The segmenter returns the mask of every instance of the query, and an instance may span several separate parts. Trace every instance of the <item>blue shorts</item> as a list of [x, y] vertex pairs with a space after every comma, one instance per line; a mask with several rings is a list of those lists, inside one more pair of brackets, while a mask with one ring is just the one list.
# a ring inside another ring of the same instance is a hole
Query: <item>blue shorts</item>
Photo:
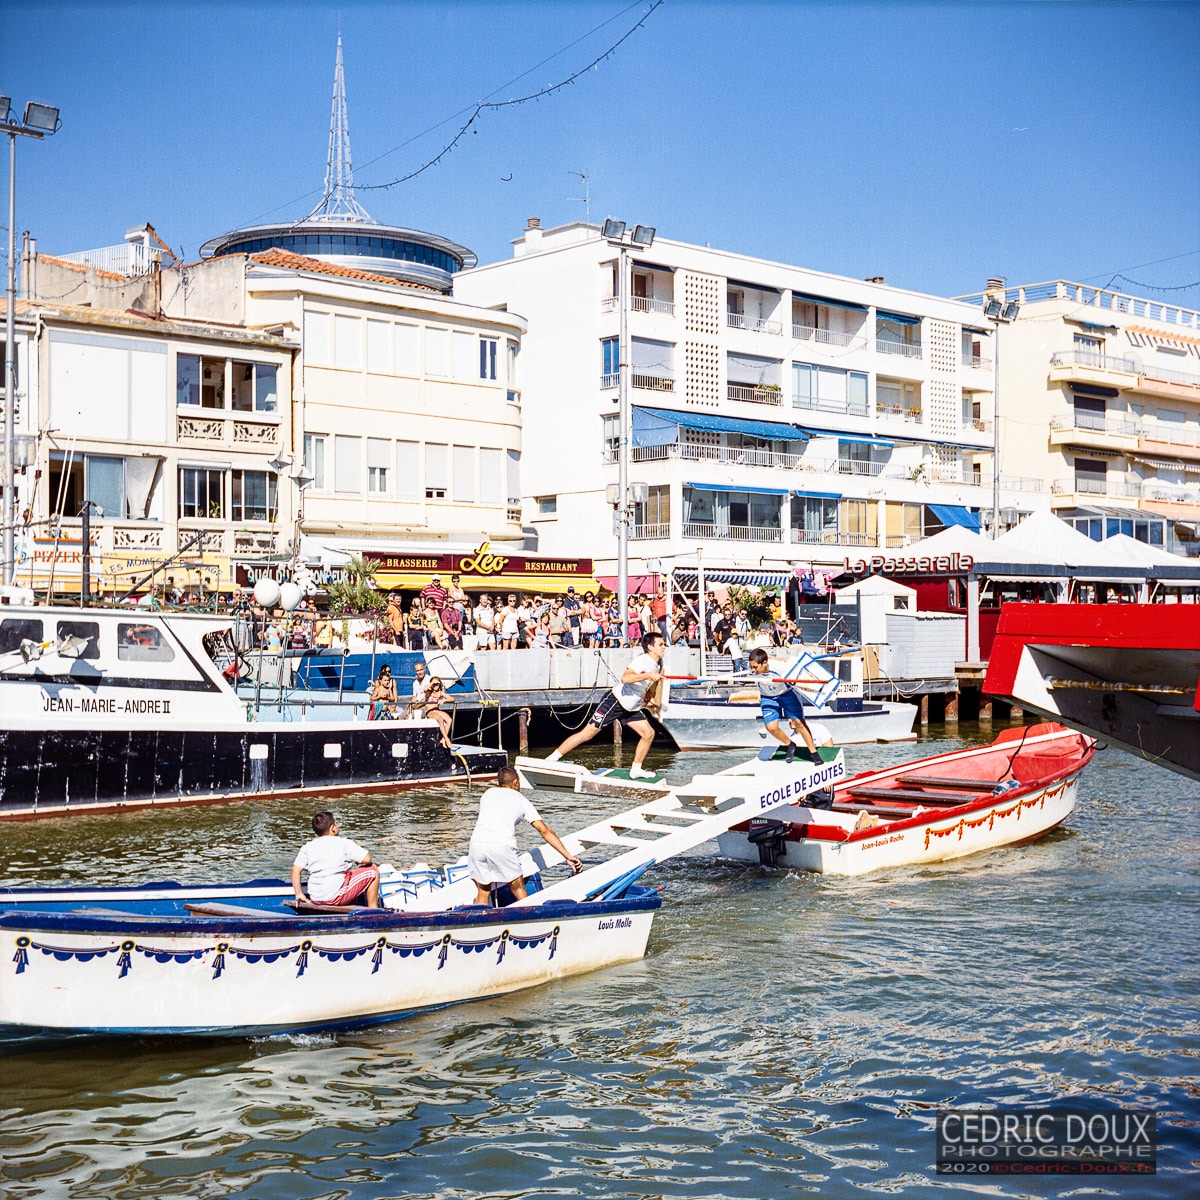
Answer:
[[761, 714], [764, 722], [768, 724], [785, 719], [803, 719], [803, 706], [800, 700], [792, 690], [790, 689], [778, 696], [760, 696]]

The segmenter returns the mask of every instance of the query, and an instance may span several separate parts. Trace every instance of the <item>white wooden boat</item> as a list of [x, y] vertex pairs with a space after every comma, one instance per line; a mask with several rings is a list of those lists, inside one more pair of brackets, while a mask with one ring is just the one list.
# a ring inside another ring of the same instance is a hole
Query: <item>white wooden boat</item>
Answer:
[[1038, 839], [1063, 822], [1074, 809], [1078, 778], [1095, 751], [1094, 740], [1052, 723], [1004, 731], [990, 746], [974, 747], [855, 776], [835, 786], [832, 807], [790, 806], [762, 819], [736, 826], [717, 838], [722, 856], [833, 875], [856, 875], [887, 867], [932, 863]]
[[257, 1034], [370, 1025], [456, 1002], [481, 999], [642, 957], [660, 899], [657, 890], [635, 882], [646, 868], [707, 841], [732, 825], [795, 799], [845, 771], [841, 758], [820, 768], [808, 764], [754, 763], [691, 783], [562, 839], [571, 853], [587, 855], [583, 873], [555, 880], [548, 874], [562, 859], [546, 845], [523, 856], [529, 896], [504, 908], [477, 906], [465, 860], [438, 871], [422, 866], [403, 872], [381, 868], [382, 909], [293, 904], [290, 885], [271, 879], [242, 885], [189, 887], [163, 882], [131, 888], [0, 889], [0, 1040], [58, 1034]]
[[592, 770], [578, 764], [561, 760], [550, 762], [544, 759], [519, 756], [514, 763], [522, 782], [522, 787], [530, 787], [569, 791], [578, 794], [620, 796], [649, 798], [666, 793], [670, 789], [662, 774], [656, 774], [651, 778], [631, 779], [628, 768], [601, 768]]
[[223, 671], [232, 618], [135, 609], [40, 607], [0, 608], [0, 819], [51, 816], [128, 806], [218, 802], [233, 799], [394, 788], [428, 782], [490, 776], [508, 761], [504, 753], [460, 746], [447, 750], [435, 721], [268, 720], [239, 698]]

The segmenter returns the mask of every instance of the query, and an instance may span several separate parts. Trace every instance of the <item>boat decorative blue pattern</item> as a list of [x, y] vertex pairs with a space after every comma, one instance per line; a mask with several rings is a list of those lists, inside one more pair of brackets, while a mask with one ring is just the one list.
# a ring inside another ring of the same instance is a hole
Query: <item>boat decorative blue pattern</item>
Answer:
[[227, 954], [249, 963], [273, 963], [297, 954], [297, 978], [305, 974], [310, 953], [330, 962], [351, 961], [372, 951], [372, 975], [379, 970], [385, 950], [402, 958], [418, 958], [429, 951], [438, 949], [438, 971], [444, 967], [451, 947], [466, 955], [498, 946], [496, 964], [502, 962], [509, 946], [524, 950], [536, 948], [549, 941], [549, 960], [555, 957], [561, 925], [555, 924], [549, 931], [533, 936], [519, 935], [506, 928], [492, 937], [481, 939], [456, 938], [451, 932], [427, 942], [415, 944], [395, 943], [382, 935], [361, 946], [345, 948], [325, 947], [307, 938], [292, 946], [262, 950], [236, 946], [226, 941], [217, 942], [210, 948], [176, 951], [149, 946], [127, 939], [107, 947], [80, 949], [36, 942], [27, 936], [18, 936], [13, 960], [16, 974], [23, 974], [30, 964], [29, 951], [34, 950], [62, 961], [86, 962], [118, 953], [119, 978], [123, 979], [132, 971], [135, 953], [161, 964], [190, 962], [212, 953], [213, 979], [221, 977], [226, 968]]

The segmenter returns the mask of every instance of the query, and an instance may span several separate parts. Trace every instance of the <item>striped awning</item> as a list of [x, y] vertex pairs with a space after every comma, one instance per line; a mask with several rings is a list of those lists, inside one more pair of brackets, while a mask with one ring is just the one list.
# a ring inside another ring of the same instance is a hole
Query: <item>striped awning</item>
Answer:
[[[792, 571], [786, 569], [772, 570], [747, 570], [714, 568], [704, 570], [705, 585], [715, 583], [765, 587], [784, 587], [793, 575]], [[698, 573], [690, 568], [676, 568], [673, 572], [673, 578], [677, 586], [688, 588], [697, 586]]]

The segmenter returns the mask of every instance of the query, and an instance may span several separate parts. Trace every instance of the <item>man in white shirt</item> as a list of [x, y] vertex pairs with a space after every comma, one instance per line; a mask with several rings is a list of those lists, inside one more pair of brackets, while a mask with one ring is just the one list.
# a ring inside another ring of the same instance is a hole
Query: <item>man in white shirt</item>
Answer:
[[589, 741], [610, 723], [619, 719], [639, 736], [629, 774], [631, 779], [652, 779], [655, 773], [644, 770], [642, 764], [653, 742], [655, 731], [643, 708], [648, 683], [657, 682], [662, 676], [661, 665], [666, 646], [661, 632], [654, 630], [645, 634], [641, 640], [642, 652], [633, 659], [609, 694], [604, 697], [589, 721], [580, 731], [570, 736], [548, 757], [547, 761], [557, 761], [577, 747]]
[[[323, 811], [312, 816], [312, 829], [317, 836], [302, 847], [292, 867], [291, 879], [296, 901], [331, 905], [350, 905], [365, 895], [367, 907], [379, 907], [379, 870], [372, 864], [370, 852], [352, 840], [341, 836], [337, 820], [331, 812]], [[308, 897], [304, 893], [301, 884], [302, 871], [308, 871]]]
[[515, 899], [523, 899], [527, 895], [520, 862], [520, 853], [515, 836], [515, 828], [523, 820], [528, 821], [550, 846], [560, 854], [576, 874], [583, 869], [581, 861], [569, 852], [553, 830], [542, 820], [535, 807], [519, 790], [519, 776], [512, 767], [502, 767], [497, 773], [497, 785], [484, 792], [480, 800], [480, 813], [470, 842], [468, 858], [470, 876], [477, 889], [476, 904], [489, 904], [493, 885], [509, 886]]
[[495, 622], [496, 616], [489, 594], [481, 594], [479, 604], [474, 608], [473, 618], [476, 631], [477, 648], [482, 650], [495, 647]]

